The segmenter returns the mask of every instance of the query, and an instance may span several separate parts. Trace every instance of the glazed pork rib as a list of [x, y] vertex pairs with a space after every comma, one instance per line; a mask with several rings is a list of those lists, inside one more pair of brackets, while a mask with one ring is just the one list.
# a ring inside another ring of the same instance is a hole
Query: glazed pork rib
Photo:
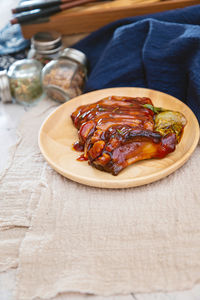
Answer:
[[72, 120], [75, 126], [78, 130], [79, 142], [75, 143], [74, 148], [84, 151], [82, 158], [89, 161], [90, 164], [98, 169], [109, 172], [116, 176], [123, 169], [137, 161], [152, 158], [163, 158], [169, 153], [174, 151], [177, 144], [180, 140], [186, 121], [183, 115], [177, 112], [167, 111], [163, 109], [157, 108], [157, 113], [150, 98], [139, 98], [110, 96], [94, 103], [78, 107], [71, 115]]

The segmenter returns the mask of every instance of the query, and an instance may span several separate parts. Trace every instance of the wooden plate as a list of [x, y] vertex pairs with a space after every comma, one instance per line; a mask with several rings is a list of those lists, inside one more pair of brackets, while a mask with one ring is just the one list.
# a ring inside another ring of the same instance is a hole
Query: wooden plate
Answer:
[[[199, 138], [199, 124], [194, 114], [184, 103], [173, 97], [164, 93], [154, 90], [139, 88], [110, 88], [96, 91], [84, 94], [69, 101], [60, 106], [52, 113], [46, 119], [41, 127], [39, 134], [39, 147], [45, 159], [57, 172], [70, 179], [83, 184], [103, 188], [125, 188], [143, 185], [160, 179], [168, 175], [176, 170], [184, 164], [190, 157], [197, 145]], [[107, 96], [111, 95], [122, 96], [143, 97], [143, 96], [151, 98], [154, 105], [173, 110], [176, 110], [183, 113], [187, 119], [187, 124], [181, 141], [174, 152], [168, 155], [163, 159], [151, 159], [138, 162], [124, 169], [119, 175], [115, 176], [105, 172], [96, 169], [88, 165], [87, 161], [81, 162], [76, 160], [81, 154], [72, 149], [72, 144], [78, 140], [77, 129], [73, 126], [70, 115], [77, 107], [81, 105], [95, 102]]]

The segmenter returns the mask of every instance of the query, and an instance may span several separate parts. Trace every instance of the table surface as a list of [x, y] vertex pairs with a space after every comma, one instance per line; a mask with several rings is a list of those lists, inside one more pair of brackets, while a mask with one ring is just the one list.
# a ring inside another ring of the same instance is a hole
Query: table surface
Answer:
[[[16, 129], [22, 116], [25, 114], [27, 109], [22, 106], [15, 104], [2, 104], [0, 101], [0, 141], [4, 142], [0, 144], [0, 171], [6, 166], [6, 162], [8, 158], [8, 148], [16, 142], [17, 138]], [[51, 300], [63, 300], [67, 299], [72, 300], [131, 300], [194, 300], [200, 300], [200, 285], [196, 285], [193, 289], [184, 291], [169, 293], [140, 294], [132, 294], [125, 296], [120, 296], [105, 297], [89, 295], [71, 294], [62, 294]], [[0, 300], [16, 300], [13, 293], [15, 288], [16, 280], [16, 269], [11, 269], [5, 272], [0, 273]], [[0, 29], [4, 27], [11, 16], [10, 8], [15, 6], [18, 0], [0, 0]], [[76, 37], [64, 37], [67, 42], [71, 40], [73, 41], [76, 40]]]
[[[17, 138], [17, 131], [16, 129], [19, 122], [22, 117], [26, 112], [27, 109], [20, 105], [16, 104], [2, 104], [0, 101], [0, 140], [4, 142], [0, 144], [0, 171], [6, 166], [6, 162], [8, 158], [8, 148], [16, 142]], [[134, 300], [132, 299], [139, 300], [200, 300], [200, 285], [197, 285], [191, 290], [179, 292], [167, 293], [143, 294], [131, 294], [126, 296], [122, 296], [104, 297], [87, 295], [71, 294], [65, 294], [50, 300], [62, 300], [66, 299], [73, 300], [85, 300], [86, 298], [90, 298], [87, 300]], [[13, 293], [15, 286], [16, 269], [12, 269], [6, 272], [0, 273], [0, 300], [15, 300]]]

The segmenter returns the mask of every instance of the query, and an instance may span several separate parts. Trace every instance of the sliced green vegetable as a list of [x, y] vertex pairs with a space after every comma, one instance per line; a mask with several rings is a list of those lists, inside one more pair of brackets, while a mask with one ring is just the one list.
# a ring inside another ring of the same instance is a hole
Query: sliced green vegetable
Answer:
[[154, 131], [158, 132], [163, 136], [165, 136], [169, 134], [174, 133], [176, 134], [177, 142], [179, 142], [181, 138], [184, 126], [186, 125], [186, 119], [182, 113], [174, 111], [172, 111], [159, 107], [154, 107], [153, 105], [149, 104], [144, 104], [143, 106], [151, 110], [155, 113], [154, 122]]
[[181, 138], [184, 126], [186, 125], [186, 119], [182, 113], [174, 111], [170, 111], [168, 110], [157, 114], [155, 117], [155, 123], [154, 130], [158, 132], [163, 136], [167, 135], [171, 133], [175, 133], [176, 135], [177, 141], [179, 142]]
[[143, 105], [146, 109], [147, 108], [151, 110], [156, 114], [158, 114], [158, 113], [166, 111], [166, 110], [160, 107], [154, 107], [153, 105], [149, 104], [145, 104]]

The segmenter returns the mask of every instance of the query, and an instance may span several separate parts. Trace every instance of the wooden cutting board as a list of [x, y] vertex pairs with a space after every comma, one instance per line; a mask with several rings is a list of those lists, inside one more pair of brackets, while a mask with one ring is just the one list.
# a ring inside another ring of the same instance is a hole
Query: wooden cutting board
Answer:
[[88, 33], [93, 31], [111, 22], [122, 18], [141, 15], [163, 11], [172, 9], [181, 8], [192, 5], [200, 4], [200, 0], [116, 0], [114, 1], [94, 3], [70, 9], [54, 15], [48, 18], [43, 20], [41, 23], [24, 25], [22, 27], [22, 32], [25, 38], [29, 38], [37, 32], [42, 31], [56, 30], [63, 35], [67, 35], [81, 33]]

